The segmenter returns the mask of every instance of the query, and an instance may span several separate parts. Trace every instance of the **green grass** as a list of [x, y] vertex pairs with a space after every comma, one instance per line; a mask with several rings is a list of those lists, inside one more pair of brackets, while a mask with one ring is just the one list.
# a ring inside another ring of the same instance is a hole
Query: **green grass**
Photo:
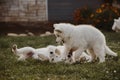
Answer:
[[[17, 59], [15, 55], [11, 52], [11, 47], [13, 44], [17, 44], [19, 46], [17, 47], [31, 46], [35, 48], [45, 47], [46, 46], [51, 44], [52, 45], [57, 45], [55, 42], [55, 38], [54, 36], [42, 37], [35, 36], [33, 37], [13, 37], [1, 36], [0, 39], [0, 80], [120, 80], [120, 59], [117, 61], [116, 61], [112, 58], [107, 59], [105, 63], [98, 64], [100, 63], [96, 62], [94, 63], [78, 64], [72, 64], [72, 65], [61, 63], [57, 63], [55, 64], [47, 62], [43, 62], [36, 60], [32, 59], [28, 59], [24, 62], [17, 61]], [[112, 50], [118, 53], [118, 57], [120, 58], [120, 33], [104, 32], [105, 36], [106, 36], [107, 44]]]

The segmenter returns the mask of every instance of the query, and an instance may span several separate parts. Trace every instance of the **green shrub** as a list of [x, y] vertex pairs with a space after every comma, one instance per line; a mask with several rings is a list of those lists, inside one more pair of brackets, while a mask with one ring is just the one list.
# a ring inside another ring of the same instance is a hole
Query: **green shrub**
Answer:
[[82, 23], [80, 24], [85, 23], [90, 23], [90, 16], [92, 13], [92, 9], [90, 9], [86, 7], [84, 8], [79, 8], [75, 10], [74, 15], [74, 20], [76, 24]]
[[114, 7], [106, 5], [103, 4], [100, 8], [99, 8], [92, 14], [93, 16], [92, 15], [91, 20], [94, 22], [92, 24], [101, 29], [110, 30], [111, 30], [111, 26], [112, 28], [114, 18], [118, 18], [120, 14], [119, 13], [120, 10]]
[[106, 4], [103, 4], [99, 7], [101, 8], [99, 8], [94, 11], [92, 11], [92, 10], [88, 8], [76, 9], [74, 13], [74, 19], [75, 23], [80, 24], [91, 24], [97, 27], [98, 28], [106, 30], [111, 30], [111, 26], [112, 28], [114, 18], [118, 18], [120, 15], [120, 9], [116, 8]]

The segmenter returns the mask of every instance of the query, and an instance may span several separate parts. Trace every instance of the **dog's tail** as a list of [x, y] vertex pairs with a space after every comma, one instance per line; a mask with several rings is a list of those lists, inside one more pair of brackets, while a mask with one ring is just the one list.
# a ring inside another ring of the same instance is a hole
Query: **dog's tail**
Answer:
[[105, 51], [108, 55], [117, 56], [117, 53], [113, 52], [106, 44], [105, 47]]
[[17, 45], [15, 43], [12, 47], [12, 52], [15, 52], [17, 49]]

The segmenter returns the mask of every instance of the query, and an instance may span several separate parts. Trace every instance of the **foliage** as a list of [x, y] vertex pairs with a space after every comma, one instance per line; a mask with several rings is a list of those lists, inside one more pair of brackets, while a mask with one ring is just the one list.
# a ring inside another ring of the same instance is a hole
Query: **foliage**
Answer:
[[[91, 13], [89, 8], [77, 9], [75, 10], [74, 15], [75, 16], [77, 17], [74, 17], [74, 19], [75, 23], [80, 24], [80, 23], [85, 24], [83, 23], [91, 24], [101, 29], [110, 30], [111, 30], [111, 26], [112, 28], [114, 18], [118, 18], [120, 15], [120, 9], [116, 8], [106, 4], [102, 4], [100, 8], [99, 8], [94, 11], [91, 11]], [[84, 13], [82, 12], [80, 11], [84, 11]], [[83, 16], [86, 15], [86, 17]]]
[[92, 9], [88, 9], [87, 7], [83, 8], [79, 9], [81, 8], [79, 8], [75, 10], [74, 15], [74, 20], [76, 24], [83, 23], [89, 23], [90, 21], [90, 16], [92, 13]]
[[[54, 36], [42, 37], [37, 36], [29, 37], [31, 36], [25, 37], [13, 37], [1, 36], [0, 39], [0, 79], [3, 80], [119, 80], [120, 78], [119, 74], [120, 72], [120, 60], [116, 61], [115, 60], [108, 57], [108, 58], [105, 63], [98, 64], [98, 62], [93, 63], [79, 64], [72, 64], [72, 65], [61, 63], [57, 63], [55, 64], [47, 62], [43, 62], [31, 59], [28, 59], [24, 62], [17, 61], [16, 57], [11, 51], [11, 47], [14, 43], [18, 45], [18, 47], [31, 46], [35, 48], [45, 47], [46, 46], [51, 44], [52, 45], [57, 45], [55, 42], [55, 38]], [[120, 42], [120, 35], [119, 33], [105, 32], [105, 34], [107, 41], [108, 46], [114, 51], [117, 52], [119, 57], [120, 57], [120, 46], [119, 48]]]
[[97, 26], [98, 28], [102, 28], [107, 30], [111, 30], [111, 26], [112, 28], [114, 18], [118, 18], [120, 15], [119, 11], [120, 12], [120, 10], [119, 10], [116, 8], [111, 6], [103, 5], [101, 7], [97, 9], [95, 13], [94, 13], [92, 18], [93, 22], [93, 24]]

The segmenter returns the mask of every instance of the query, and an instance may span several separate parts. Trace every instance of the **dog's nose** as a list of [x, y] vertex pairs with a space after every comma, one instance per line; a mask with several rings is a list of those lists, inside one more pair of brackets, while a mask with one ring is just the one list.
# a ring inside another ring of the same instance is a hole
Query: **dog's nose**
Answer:
[[54, 58], [50, 59], [53, 61], [54, 61]]
[[53, 54], [53, 52], [50, 52], [50, 54]]
[[72, 56], [69, 54], [68, 57], [69, 58]]
[[63, 41], [62, 39], [62, 43], [65, 43], [64, 39]]

